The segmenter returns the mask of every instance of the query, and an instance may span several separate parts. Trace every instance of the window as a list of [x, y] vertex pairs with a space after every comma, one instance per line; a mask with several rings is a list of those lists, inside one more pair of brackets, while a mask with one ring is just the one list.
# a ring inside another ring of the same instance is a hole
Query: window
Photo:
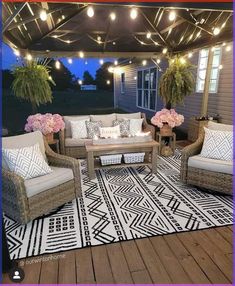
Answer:
[[156, 68], [153, 68], [149, 69], [138, 71], [137, 76], [137, 106], [146, 109], [152, 110], [156, 110], [156, 106], [157, 86], [157, 70]]
[[125, 73], [121, 73], [121, 93], [125, 93]]
[[[199, 52], [199, 58], [198, 67], [197, 78], [196, 91], [199, 92], [203, 92], [205, 83], [206, 72], [208, 61], [209, 49], [204, 49]], [[213, 56], [212, 65], [210, 83], [209, 92], [211, 93], [215, 93], [217, 92], [219, 76], [219, 69], [221, 58], [221, 49], [222, 48], [218, 47], [214, 49]]]

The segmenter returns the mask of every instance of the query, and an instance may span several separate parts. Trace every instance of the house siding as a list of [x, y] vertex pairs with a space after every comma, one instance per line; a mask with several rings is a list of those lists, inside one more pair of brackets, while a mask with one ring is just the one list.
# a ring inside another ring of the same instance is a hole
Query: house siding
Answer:
[[[223, 46], [222, 49], [221, 63], [224, 68], [220, 70], [218, 88], [217, 93], [210, 93], [208, 101], [208, 115], [214, 115], [219, 114], [222, 123], [228, 124], [232, 124], [233, 120], [233, 54], [232, 49], [228, 53]], [[125, 93], [121, 95], [120, 80], [121, 76], [116, 74], [114, 78], [115, 92], [115, 98], [116, 106], [128, 112], [134, 112], [138, 111], [145, 112], [148, 118], [151, 118], [155, 112], [137, 107], [136, 100], [137, 93], [136, 82], [134, 78], [137, 74], [138, 69], [144, 68], [139, 64], [131, 64], [120, 68], [125, 74]], [[180, 128], [186, 132], [188, 128], [189, 119], [194, 116], [200, 116], [203, 93], [195, 93], [185, 98], [184, 105], [177, 105], [176, 108], [177, 112], [183, 114], [185, 118], [185, 121]], [[195, 52], [190, 61], [195, 67], [195, 74], [196, 76], [198, 62], [199, 52]], [[161, 100], [158, 96], [156, 110], [159, 110], [164, 106]], [[166, 61], [160, 64], [163, 71], [166, 69]], [[154, 67], [154, 64], [153, 64], [145, 67]], [[232, 43], [228, 44], [232, 47]]]

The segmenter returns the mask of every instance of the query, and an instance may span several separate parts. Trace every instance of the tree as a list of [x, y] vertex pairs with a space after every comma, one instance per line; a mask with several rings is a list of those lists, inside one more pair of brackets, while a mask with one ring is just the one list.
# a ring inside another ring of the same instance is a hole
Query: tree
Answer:
[[13, 92], [16, 97], [23, 99], [30, 102], [32, 106], [33, 113], [36, 113], [36, 110], [39, 105], [44, 104], [48, 102], [52, 102], [52, 93], [50, 83], [55, 84], [49, 75], [49, 70], [48, 66], [36, 63], [38, 61], [28, 61], [21, 66], [16, 66], [13, 71], [14, 80], [12, 86]]
[[[108, 68], [114, 64], [110, 62], [105, 62], [96, 72], [96, 76], [95, 81], [98, 88], [98, 89], [105, 90], [113, 90], [113, 74], [108, 71]], [[111, 84], [107, 84], [107, 81], [111, 82], [109, 83]]]
[[50, 75], [55, 83], [56, 83], [56, 86], [52, 89], [56, 90], [60, 90], [73, 89], [75, 84], [75, 77], [70, 71], [68, 68], [64, 66], [64, 65], [60, 60], [60, 67], [58, 70], [55, 66], [56, 61], [53, 59], [51, 59], [48, 65], [50, 68]]
[[83, 82], [85, 85], [89, 85], [94, 84], [94, 79], [90, 73], [88, 72], [90, 71], [85, 71], [83, 75]]
[[3, 89], [10, 89], [12, 84], [14, 80], [14, 75], [13, 77], [12, 71], [11, 71], [7, 69], [5, 70], [3, 70], [2, 73], [2, 85]]

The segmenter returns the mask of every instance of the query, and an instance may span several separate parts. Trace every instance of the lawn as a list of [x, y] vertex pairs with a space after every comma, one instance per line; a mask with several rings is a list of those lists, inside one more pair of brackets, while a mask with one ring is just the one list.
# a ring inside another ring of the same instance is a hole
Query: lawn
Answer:
[[[71, 90], [69, 91], [55, 91], [53, 94], [53, 102], [50, 104], [42, 105], [38, 108], [38, 112], [43, 113], [49, 112], [50, 113], [58, 113], [62, 115], [92, 114], [110, 113], [121, 110], [113, 110], [113, 91], [75, 91]], [[32, 113], [32, 109], [30, 104], [22, 100], [17, 99], [10, 90], [3, 90], [2, 103], [2, 113], [3, 127], [8, 129], [10, 134], [19, 134], [23, 132], [27, 117]]]

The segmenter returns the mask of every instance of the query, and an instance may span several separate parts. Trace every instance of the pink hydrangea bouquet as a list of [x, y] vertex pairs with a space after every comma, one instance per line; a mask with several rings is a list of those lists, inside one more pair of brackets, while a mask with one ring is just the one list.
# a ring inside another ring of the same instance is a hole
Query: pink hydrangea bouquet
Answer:
[[164, 124], [167, 124], [172, 128], [179, 126], [184, 122], [184, 116], [179, 114], [173, 109], [167, 109], [165, 108], [160, 111], [156, 112], [156, 114], [152, 117], [151, 122], [154, 125], [160, 127], [158, 128], [162, 128]]
[[35, 131], [39, 130], [40, 131], [45, 135], [52, 133], [56, 133], [65, 128], [65, 125], [62, 117], [58, 114], [53, 114], [49, 113], [43, 114], [38, 113], [34, 115], [30, 115], [27, 119], [27, 122], [25, 126], [25, 131], [28, 132]]

